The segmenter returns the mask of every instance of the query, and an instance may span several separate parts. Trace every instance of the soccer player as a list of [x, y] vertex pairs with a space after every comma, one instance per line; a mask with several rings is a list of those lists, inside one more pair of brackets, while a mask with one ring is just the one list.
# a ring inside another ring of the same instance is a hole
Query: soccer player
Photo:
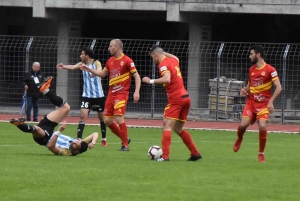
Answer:
[[34, 141], [40, 145], [48, 147], [48, 149], [56, 155], [69, 156], [74, 156], [82, 153], [86, 151], [88, 147], [93, 148], [98, 138], [98, 133], [96, 132], [87, 137], [83, 140], [79, 139], [75, 139], [60, 133], [64, 130], [66, 126], [65, 121], [58, 129], [58, 131], [54, 132], [55, 127], [61, 122], [70, 111], [70, 107], [67, 102], [60, 97], [50, 91], [49, 90], [50, 84], [53, 78], [54, 77], [50, 76], [45, 78], [44, 82], [40, 85], [39, 90], [42, 93], [49, 99], [51, 103], [60, 108], [51, 112], [42, 119], [37, 126], [25, 124], [25, 118], [13, 119], [15, 118], [10, 119], [10, 123], [15, 125], [22, 131], [28, 133], [32, 133]]
[[[273, 103], [276, 98], [280, 93], [282, 89], [278, 76], [276, 69], [264, 61], [265, 55], [265, 51], [262, 45], [256, 45], [250, 48], [250, 55], [249, 57], [253, 66], [250, 67], [249, 72], [249, 80], [247, 86], [240, 90], [240, 96], [247, 96], [246, 104], [243, 111], [242, 118], [237, 130], [237, 138], [233, 146], [233, 151], [238, 152], [240, 148], [241, 144], [243, 140], [243, 136], [248, 126], [253, 123], [257, 121], [259, 130], [259, 141], [258, 162], [265, 162], [264, 151], [266, 143], [267, 137], [267, 123], [269, 114], [275, 112]], [[271, 93], [272, 85], [276, 88], [273, 94]]]
[[190, 157], [187, 161], [196, 161], [202, 158], [193, 141], [189, 132], [183, 129], [184, 123], [186, 122], [188, 113], [190, 106], [190, 98], [188, 93], [185, 88], [180, 69], [179, 64], [179, 60], [176, 56], [169, 53], [164, 52], [162, 48], [158, 46], [153, 46], [149, 53], [153, 60], [158, 66], [159, 73], [161, 77], [158, 79], [150, 79], [149, 77], [145, 77], [141, 80], [148, 84], [162, 84], [165, 88], [168, 98], [168, 103], [164, 111], [163, 129], [162, 138], [162, 146], [163, 154], [161, 158], [156, 160], [160, 162], [165, 161], [169, 161], [169, 157], [171, 141], [172, 130], [179, 135], [184, 143], [190, 151]]
[[[100, 122], [101, 131], [102, 135], [102, 146], [107, 146], [106, 135], [106, 126], [104, 122], [103, 114], [105, 102], [105, 98], [101, 82], [101, 78], [98, 77], [88, 72], [83, 72], [83, 82], [84, 82], [80, 114], [80, 119], [78, 124], [77, 133], [77, 138], [82, 138], [83, 132], [85, 126], [85, 122], [89, 114], [90, 110], [97, 111]], [[83, 48], [80, 57], [82, 61], [74, 65], [64, 65], [61, 63], [57, 65], [57, 69], [80, 70], [82, 64], [86, 64], [89, 68], [94, 69], [101, 72], [102, 68], [101, 64], [98, 60], [94, 60], [94, 51], [88, 48]]]
[[[133, 95], [133, 102], [137, 103], [140, 97], [139, 93], [141, 84], [141, 80], [134, 63], [132, 59], [127, 56], [123, 53], [123, 42], [119, 39], [114, 39], [110, 41], [108, 50], [112, 56], [108, 59], [104, 68], [102, 71], [98, 71], [89, 67], [85, 65], [82, 66], [82, 70], [91, 72], [93, 74], [101, 77], [105, 77], [109, 72], [109, 91], [107, 96], [107, 100], [105, 104], [104, 117], [105, 124], [110, 128], [112, 132], [118, 136], [122, 141], [122, 146], [120, 151], [129, 151], [128, 143], [129, 145], [130, 141], [128, 137], [128, 132], [124, 117], [126, 109], [130, 87], [131, 75], [135, 78], [135, 91]], [[117, 123], [114, 122], [114, 118], [115, 120]]]

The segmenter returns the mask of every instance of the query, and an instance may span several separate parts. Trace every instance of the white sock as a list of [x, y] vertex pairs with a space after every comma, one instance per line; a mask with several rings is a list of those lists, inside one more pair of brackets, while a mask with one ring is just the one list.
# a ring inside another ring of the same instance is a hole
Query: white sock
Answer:
[[101, 139], [106, 141], [106, 138], [103, 138]]
[[258, 154], [264, 154], [264, 152], [258, 152]]
[[42, 92], [44, 95], [49, 92], [49, 89], [47, 89]]

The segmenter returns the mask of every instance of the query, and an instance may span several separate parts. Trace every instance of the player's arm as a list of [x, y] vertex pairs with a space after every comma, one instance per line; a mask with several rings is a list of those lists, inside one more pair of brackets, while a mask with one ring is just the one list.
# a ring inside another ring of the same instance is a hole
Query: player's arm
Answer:
[[57, 68], [60, 69], [73, 70], [77, 70], [81, 68], [82, 62], [80, 62], [74, 65], [65, 65], [61, 63], [59, 64], [57, 64]]
[[175, 58], [178, 62], [179, 60], [179, 58], [172, 54], [164, 52], [164, 55], [168, 58]]
[[169, 71], [165, 71], [164, 73], [163, 71], [162, 77], [161, 77], [158, 79], [151, 79], [147, 77], [145, 77], [141, 80], [144, 82], [148, 84], [166, 84], [170, 83], [171, 79], [171, 76]]
[[273, 82], [273, 84], [275, 87], [276, 88], [272, 96], [269, 101], [270, 102], [272, 102], [272, 104], [277, 97], [278, 97], [282, 90], [282, 88], [281, 84], [279, 80], [279, 77], [277, 80], [276, 78]]
[[135, 81], [135, 91], [133, 95], [134, 101], [132, 102], [137, 103], [140, 97], [139, 93], [140, 95], [141, 80], [139, 73], [137, 71], [133, 73], [132, 76], [134, 77]]
[[240, 94], [241, 96], [245, 96], [249, 94], [250, 92], [250, 87], [249, 82], [246, 87], [245, 87], [240, 90]]
[[56, 148], [56, 143], [58, 136], [60, 133], [61, 132], [58, 131], [54, 132], [52, 137], [50, 139], [47, 144], [47, 148], [56, 155], [59, 155], [60, 151], [60, 150], [57, 146]]
[[95, 132], [93, 133], [85, 138], [84, 137], [83, 141], [88, 143], [89, 148], [93, 148], [96, 143], [98, 139], [98, 134], [99, 133]]
[[81, 68], [81, 70], [87, 71], [95, 75], [103, 78], [104, 77], [108, 74], [109, 70], [108, 72], [108, 69], [104, 68], [103, 71], [101, 68], [101, 70], [97, 68], [97, 70], [95, 69], [90, 68], [86, 65], [82, 65]]

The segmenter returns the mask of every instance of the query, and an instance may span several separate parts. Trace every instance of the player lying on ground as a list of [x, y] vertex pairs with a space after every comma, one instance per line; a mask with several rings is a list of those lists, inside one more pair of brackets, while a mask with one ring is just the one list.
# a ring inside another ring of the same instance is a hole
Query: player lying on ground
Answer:
[[90, 135], [83, 140], [79, 139], [75, 139], [71, 137], [64, 135], [60, 133], [64, 130], [66, 126], [65, 121], [58, 129], [58, 131], [54, 132], [55, 127], [63, 120], [70, 111], [70, 107], [68, 103], [60, 97], [50, 91], [49, 90], [50, 84], [53, 78], [50, 76], [45, 78], [44, 82], [39, 85], [40, 91], [56, 106], [60, 108], [51, 112], [42, 119], [37, 126], [25, 124], [25, 118], [13, 119], [15, 118], [10, 119], [10, 123], [15, 125], [22, 131], [28, 133], [32, 133], [34, 141], [40, 145], [49, 147], [47, 148], [56, 155], [70, 156], [74, 156], [82, 153], [86, 151], [88, 147], [91, 148], [95, 145], [98, 138], [98, 133], [96, 132]]

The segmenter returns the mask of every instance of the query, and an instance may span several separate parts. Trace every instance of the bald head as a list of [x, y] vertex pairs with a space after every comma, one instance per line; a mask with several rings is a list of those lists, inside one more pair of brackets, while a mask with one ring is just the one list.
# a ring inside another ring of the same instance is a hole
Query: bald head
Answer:
[[114, 39], [110, 41], [113, 42], [115, 45], [116, 46], [122, 49], [123, 49], [123, 44], [121, 40], [119, 39]]

